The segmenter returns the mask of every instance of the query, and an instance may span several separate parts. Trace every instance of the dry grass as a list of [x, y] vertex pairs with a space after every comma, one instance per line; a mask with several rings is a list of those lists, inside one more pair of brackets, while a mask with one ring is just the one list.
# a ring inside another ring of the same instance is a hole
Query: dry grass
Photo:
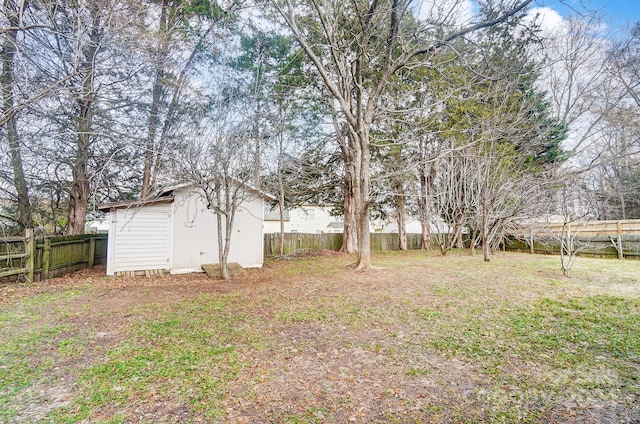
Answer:
[[227, 284], [199, 276], [131, 277], [110, 279], [87, 273], [46, 285], [15, 288], [0, 310], [0, 411], [1, 422], [559, 422], [632, 422], [640, 420], [640, 262], [579, 258], [571, 278], [562, 277], [558, 258], [504, 253], [487, 265], [481, 258], [455, 252], [447, 257], [421, 252], [401, 252], [377, 255], [374, 262], [385, 269], [364, 273], [354, 272], [350, 255], [315, 256], [271, 263], [263, 270], [253, 270]]

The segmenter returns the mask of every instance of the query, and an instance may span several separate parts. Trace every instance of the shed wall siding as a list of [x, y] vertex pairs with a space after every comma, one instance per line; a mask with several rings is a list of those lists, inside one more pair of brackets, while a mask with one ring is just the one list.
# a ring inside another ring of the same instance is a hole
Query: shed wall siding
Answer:
[[[200, 271], [202, 263], [219, 263], [218, 254], [217, 225], [215, 213], [207, 209], [200, 195], [194, 191], [182, 191], [176, 193], [173, 205], [172, 272]], [[255, 197], [251, 197], [240, 206], [236, 214], [229, 255], [229, 262], [236, 262], [245, 267], [262, 267], [263, 259], [262, 199]]]
[[115, 217], [112, 227], [115, 231], [110, 231], [109, 240], [114, 246], [108, 250], [112, 253], [109, 270], [110, 275], [116, 272], [161, 269], [169, 269], [171, 224], [171, 206], [167, 204], [159, 204], [127, 209], [118, 209], [112, 213]]

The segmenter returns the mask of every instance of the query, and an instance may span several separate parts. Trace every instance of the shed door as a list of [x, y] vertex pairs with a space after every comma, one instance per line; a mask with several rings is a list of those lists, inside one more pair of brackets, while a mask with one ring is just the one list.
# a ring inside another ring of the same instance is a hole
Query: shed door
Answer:
[[159, 204], [127, 209], [118, 209], [115, 214], [116, 215], [113, 256], [113, 272], [163, 269], [170, 269], [170, 243], [171, 203]]
[[200, 260], [198, 265], [209, 264], [215, 264], [219, 263], [217, 231], [217, 221], [215, 213], [208, 209], [204, 209], [201, 214], [200, 234]]

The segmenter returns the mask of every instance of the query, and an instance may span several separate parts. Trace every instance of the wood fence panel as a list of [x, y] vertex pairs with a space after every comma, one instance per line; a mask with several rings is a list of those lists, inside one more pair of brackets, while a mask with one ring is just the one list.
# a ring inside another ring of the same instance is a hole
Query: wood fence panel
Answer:
[[[300, 249], [311, 249], [316, 250], [325, 249], [337, 251], [342, 245], [343, 235], [340, 233], [310, 234], [300, 233], [285, 233], [284, 253], [289, 254]], [[399, 249], [399, 236], [395, 233], [371, 233], [371, 251], [386, 251]], [[279, 245], [280, 235], [277, 233], [269, 233], [264, 235], [264, 253], [265, 257], [271, 257], [279, 255]], [[407, 248], [411, 250], [419, 250], [421, 247], [421, 234], [407, 234]], [[437, 246], [432, 237], [432, 247], [437, 248]]]
[[[626, 235], [629, 236], [640, 236], [640, 218], [633, 220], [616, 220], [594, 221], [577, 221], [569, 223], [571, 233], [582, 236], [588, 237], [605, 235], [606, 236]], [[559, 222], [552, 222], [550, 223], [533, 223], [522, 227], [519, 235], [525, 235], [529, 234], [540, 235], [558, 235], [562, 233], [563, 223]]]
[[[317, 234], [295, 233], [284, 233], [284, 255], [289, 254], [297, 250], [306, 249], [321, 250], [319, 249], [339, 250], [342, 244], [342, 234], [337, 233]], [[270, 257], [279, 255], [280, 237], [280, 233], [264, 234], [264, 256]]]
[[33, 269], [33, 249], [34, 243], [32, 230], [27, 230], [25, 237], [10, 237], [0, 238], [0, 278], [18, 276], [22, 274], [32, 277]]
[[[36, 279], [45, 279], [63, 275], [98, 264], [106, 262], [106, 254], [107, 234], [84, 234], [86, 235], [64, 236], [52, 236], [39, 238], [37, 245], [38, 251], [36, 257], [43, 258], [49, 256], [49, 266], [45, 267], [44, 259], [40, 262], [40, 266], [36, 266]], [[49, 251], [45, 252], [48, 246]]]
[[[640, 219], [633, 220], [579, 221], [568, 223], [564, 230], [564, 235], [569, 236], [583, 248], [579, 254], [604, 257], [633, 258], [640, 258]], [[524, 226], [518, 231], [511, 235], [505, 246], [506, 250], [528, 251], [532, 253], [539, 253], [560, 254], [560, 239], [563, 235], [563, 223], [556, 222], [554, 223], [533, 223]]]
[[[590, 256], [616, 258], [635, 258], [640, 259], [640, 236], [632, 235], [607, 236], [603, 235], [593, 236], [583, 236], [581, 232], [579, 236], [575, 237], [574, 241], [577, 246], [581, 248], [579, 255], [586, 256]], [[547, 237], [534, 238], [533, 245], [533, 249], [531, 249], [531, 240], [515, 237], [509, 237], [505, 244], [505, 250], [549, 254], [560, 254], [560, 240]], [[620, 246], [622, 251], [617, 250]]]
[[[91, 234], [89, 235], [67, 236], [53, 236], [39, 237], [35, 239], [29, 238], [10, 238], [0, 239], [0, 277], [24, 274], [29, 281], [36, 281], [62, 275], [98, 264], [106, 263], [107, 239], [107, 234]], [[2, 260], [2, 254], [16, 257]]]

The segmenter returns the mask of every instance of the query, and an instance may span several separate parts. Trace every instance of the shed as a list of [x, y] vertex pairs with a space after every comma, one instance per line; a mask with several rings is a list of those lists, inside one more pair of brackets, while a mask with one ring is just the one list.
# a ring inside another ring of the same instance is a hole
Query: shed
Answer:
[[[173, 273], [202, 272], [202, 264], [218, 264], [217, 222], [215, 213], [207, 208], [202, 196], [193, 185], [183, 185], [175, 188], [166, 190], [154, 198], [140, 201], [121, 202], [102, 205], [99, 209], [109, 212], [109, 230], [107, 258], [107, 275], [114, 275], [118, 273], [144, 271], [161, 271]], [[243, 267], [261, 267], [263, 263], [263, 202], [269, 196], [246, 186], [245, 193], [245, 201], [238, 207], [234, 223], [228, 262], [236, 262]]]

